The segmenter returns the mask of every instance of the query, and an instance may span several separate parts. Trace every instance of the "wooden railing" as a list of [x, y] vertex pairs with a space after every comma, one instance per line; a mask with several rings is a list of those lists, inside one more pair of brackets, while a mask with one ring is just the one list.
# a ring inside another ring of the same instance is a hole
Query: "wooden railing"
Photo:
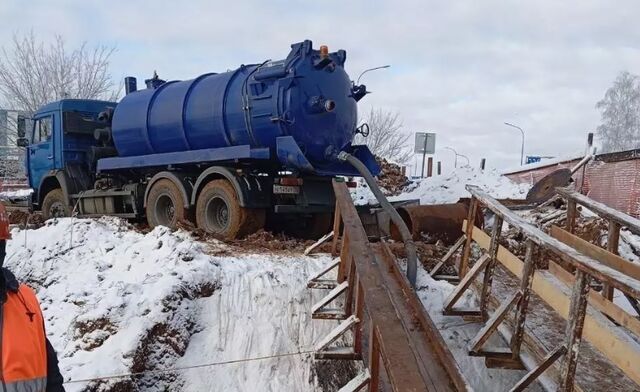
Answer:
[[[344, 182], [334, 181], [333, 185], [336, 198], [333, 250], [337, 251], [341, 226], [343, 228], [339, 259], [311, 279], [308, 286], [317, 289], [330, 289], [329, 293], [313, 307], [313, 317], [317, 319], [342, 320], [335, 330], [317, 344], [315, 357], [319, 359], [362, 359], [367, 369], [346, 385], [341, 391], [355, 391], [368, 385], [369, 391], [378, 391], [381, 382], [380, 375], [381, 365], [384, 366], [387, 384], [393, 391], [466, 391], [466, 384], [452, 356], [391, 253], [384, 245], [369, 242], [348, 190]], [[353, 347], [332, 347], [333, 343], [348, 331], [353, 331]], [[334, 267], [338, 269], [336, 280], [325, 278]], [[331, 307], [339, 297], [344, 301], [338, 306]]]
[[[444, 314], [467, 316], [486, 323], [471, 344], [469, 355], [486, 357], [487, 364], [508, 368], [524, 368], [521, 357], [524, 330], [531, 294], [535, 293], [567, 321], [564, 342], [550, 351], [511, 391], [522, 391], [558, 360], [564, 358], [560, 366], [559, 391], [573, 391], [581, 340], [583, 335], [614, 364], [620, 368], [630, 379], [640, 384], [640, 354], [636, 345], [625, 343], [627, 338], [616, 331], [607, 320], [587, 312], [587, 304], [593, 295], [590, 291], [590, 280], [594, 278], [635, 298], [640, 297], [640, 281], [637, 276], [632, 276], [602, 262], [601, 258], [585, 253], [556, 239], [525, 221], [478, 187], [466, 186], [472, 196], [469, 217], [463, 228], [466, 237], [459, 268], [460, 283], [445, 303]], [[548, 251], [576, 271], [576, 275], [563, 276], [573, 289], [568, 295], [561, 288], [537, 271], [534, 255], [537, 249]], [[500, 304], [493, 315], [489, 316], [489, 301], [496, 265], [498, 261], [519, 279], [519, 288]], [[499, 244], [504, 222], [517, 229], [523, 234], [526, 245], [524, 262]], [[515, 307], [515, 314], [509, 347], [505, 349], [484, 347], [489, 338]], [[484, 272], [479, 290], [480, 302], [478, 309], [459, 309], [454, 306], [480, 273]], [[494, 213], [494, 223], [490, 237], [474, 225], [475, 213], [482, 206]], [[472, 267], [468, 269], [472, 246], [474, 242], [487, 251]], [[629, 219], [611, 215], [619, 223], [630, 224]], [[636, 326], [630, 318], [626, 318], [628, 325]], [[575, 198], [576, 202], [587, 203], [583, 198]]]

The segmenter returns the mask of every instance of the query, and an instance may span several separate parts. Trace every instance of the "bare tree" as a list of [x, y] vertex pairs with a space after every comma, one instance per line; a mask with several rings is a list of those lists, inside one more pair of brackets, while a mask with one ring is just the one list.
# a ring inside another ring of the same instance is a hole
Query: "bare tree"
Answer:
[[597, 129], [598, 136], [603, 141], [603, 151], [608, 152], [632, 149], [640, 147], [640, 81], [639, 77], [628, 72], [624, 71], [619, 74], [611, 87], [606, 92], [604, 98], [597, 103], [596, 107], [601, 113], [601, 123]]
[[364, 121], [369, 125], [369, 136], [365, 138], [360, 135], [357, 136], [356, 143], [362, 144], [366, 144], [374, 155], [393, 161], [399, 164], [405, 164], [409, 161], [413, 154], [408, 142], [411, 135], [402, 131], [403, 126], [402, 122], [399, 118], [399, 114], [378, 108], [372, 108]]
[[34, 113], [40, 106], [53, 101], [65, 98], [98, 99], [114, 99], [114, 84], [108, 71], [110, 58], [115, 49], [111, 47], [99, 46], [92, 49], [88, 48], [86, 43], [81, 44], [79, 48], [70, 51], [66, 48], [64, 39], [60, 36], [56, 36], [53, 42], [47, 45], [37, 40], [34, 32], [22, 36], [14, 35], [11, 47], [0, 50], [0, 93], [8, 107]]

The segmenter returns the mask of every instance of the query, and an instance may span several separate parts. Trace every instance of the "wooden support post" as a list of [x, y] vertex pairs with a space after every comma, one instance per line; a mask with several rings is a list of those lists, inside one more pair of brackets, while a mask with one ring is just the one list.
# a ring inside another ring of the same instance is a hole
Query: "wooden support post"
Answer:
[[545, 371], [557, 360], [566, 353], [566, 349], [564, 346], [560, 346], [560, 347], [553, 351], [548, 354], [538, 366], [533, 369], [514, 386], [509, 392], [519, 392], [523, 391]]
[[429, 273], [431, 276], [435, 276], [446, 262], [451, 258], [460, 247], [464, 244], [466, 240], [466, 235], [462, 235], [456, 242], [447, 252], [443, 257], [432, 269]]
[[503, 224], [503, 218], [495, 214], [494, 221], [494, 225], [492, 229], [492, 233], [490, 246], [488, 254], [490, 259], [484, 271], [483, 284], [481, 292], [480, 305], [481, 316], [485, 322], [488, 318], [488, 308], [489, 296], [491, 292], [491, 288], [493, 279], [493, 274], [497, 260], [497, 254], [499, 247], [499, 241]]
[[362, 321], [355, 326], [354, 339], [354, 351], [359, 354], [362, 354], [362, 330], [364, 326], [363, 319], [364, 321], [364, 293], [360, 283], [359, 279], [356, 275], [355, 290], [355, 309], [356, 317]]
[[482, 355], [482, 347], [502, 322], [516, 303], [521, 300], [521, 295], [520, 291], [517, 291], [509, 298], [505, 300], [498, 308], [483, 328], [479, 331], [477, 335], [471, 343], [471, 347], [469, 351], [469, 355], [477, 356]]
[[569, 311], [569, 316], [566, 331], [566, 341], [565, 346], [568, 350], [561, 368], [560, 385], [559, 392], [572, 392], [573, 388], [580, 346], [586, 313], [588, 294], [590, 288], [589, 284], [591, 277], [585, 272], [578, 270], [576, 277], [576, 283], [573, 288]]
[[478, 208], [478, 201], [476, 197], [472, 197], [470, 203], [469, 210], [466, 222], [467, 222], [466, 231], [465, 229], [466, 241], [463, 250], [459, 268], [458, 272], [461, 280], [468, 273], [470, 253], [471, 255], [472, 235], [473, 229], [475, 224], [476, 212]]
[[526, 250], [520, 289], [522, 296], [518, 304], [516, 313], [514, 333], [513, 333], [510, 344], [513, 359], [519, 358], [523, 336], [527, 310], [532, 287], [534, 272], [535, 274], [534, 243], [528, 238], [526, 245]]
[[433, 157], [429, 157], [427, 161], [427, 177], [432, 177], [433, 171]]
[[348, 288], [346, 293], [345, 304], [345, 314], [347, 317], [353, 314], [352, 309], [355, 298], [356, 291], [355, 282], [356, 279], [355, 262], [352, 261], [350, 264], [348, 278]]
[[566, 230], [571, 233], [573, 233], [575, 227], [575, 223], [577, 212], [577, 205], [575, 201], [575, 200], [569, 198], [567, 201], [567, 211], [566, 226]]
[[341, 246], [340, 257], [341, 261], [338, 270], [337, 279], [338, 283], [342, 283], [346, 279], [346, 275], [348, 271], [346, 267], [350, 257], [349, 242], [348, 235], [346, 231], [343, 233]]
[[332, 242], [331, 253], [333, 257], [337, 257], [337, 246], [340, 232], [341, 220], [340, 208], [338, 202], [335, 205], [334, 217], [333, 228], [333, 233], [334, 233]]
[[[620, 224], [615, 221], [610, 219], [608, 223], [607, 250], [612, 253], [617, 255], [618, 253], [620, 232]], [[613, 300], [614, 289], [610, 285], [605, 283], [603, 287], [602, 294], [604, 297], [610, 301], [614, 301]]]
[[371, 376], [371, 380], [369, 386], [369, 391], [377, 392], [379, 388], [380, 366], [379, 339], [376, 326], [372, 325], [370, 332], [369, 353], [369, 359], [368, 364]]
[[464, 276], [460, 283], [456, 288], [445, 301], [443, 313], [446, 315], [454, 315], [453, 311], [453, 307], [466, 290], [468, 289], [472, 282], [474, 278], [478, 275], [480, 270], [486, 266], [490, 259], [489, 255], [485, 254], [480, 258], [469, 272], [468, 274]]

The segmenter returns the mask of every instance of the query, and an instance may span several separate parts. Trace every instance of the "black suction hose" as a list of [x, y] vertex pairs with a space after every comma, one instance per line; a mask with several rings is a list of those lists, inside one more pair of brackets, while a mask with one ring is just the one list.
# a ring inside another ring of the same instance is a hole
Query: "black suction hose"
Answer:
[[416, 247], [411, 234], [406, 224], [395, 209], [386, 198], [378, 186], [372, 174], [362, 162], [351, 154], [344, 152], [340, 152], [337, 157], [340, 161], [345, 161], [351, 164], [363, 177], [381, 206], [389, 215], [391, 220], [395, 224], [399, 231], [403, 240], [408, 259], [407, 266], [407, 277], [413, 288], [415, 288], [417, 271], [417, 254]]

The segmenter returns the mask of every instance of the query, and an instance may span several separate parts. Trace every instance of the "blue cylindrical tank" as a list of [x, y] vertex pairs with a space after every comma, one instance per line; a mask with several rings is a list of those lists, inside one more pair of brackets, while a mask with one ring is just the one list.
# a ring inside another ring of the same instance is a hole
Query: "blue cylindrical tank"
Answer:
[[125, 96], [115, 109], [112, 122], [112, 137], [118, 153], [121, 157], [242, 145], [249, 145], [253, 148], [266, 147], [276, 150], [276, 137], [291, 136], [310, 163], [321, 166], [352, 142], [357, 124], [357, 99], [362, 98], [353, 86], [343, 67], [346, 59], [346, 51], [328, 53], [325, 46], [315, 51], [309, 40], [294, 45], [286, 60], [243, 66], [231, 72], [206, 74], [192, 80], [151, 83], [159, 86], [131, 93]]

